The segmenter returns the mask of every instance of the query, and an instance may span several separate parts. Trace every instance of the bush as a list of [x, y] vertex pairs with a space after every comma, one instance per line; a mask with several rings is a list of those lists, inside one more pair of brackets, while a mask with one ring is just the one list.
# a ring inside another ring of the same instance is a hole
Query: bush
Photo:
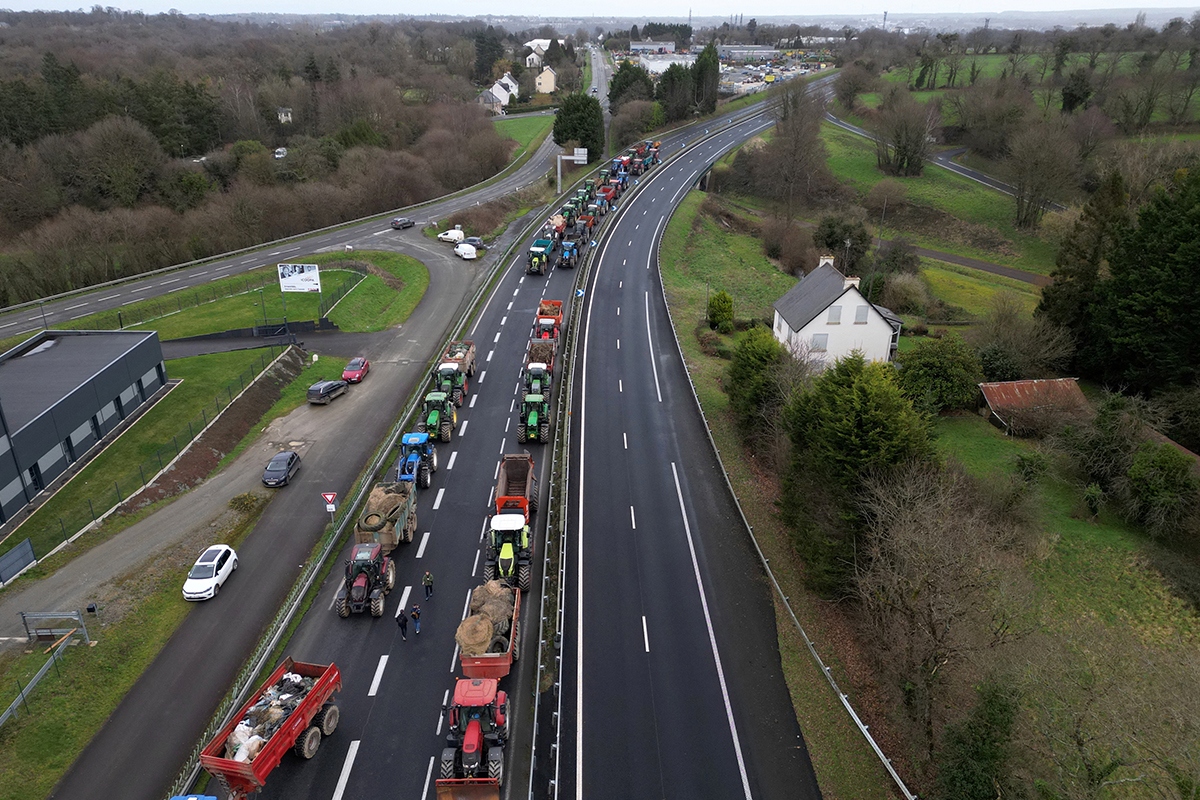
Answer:
[[875, 266], [877, 271], [884, 274], [895, 273], [901, 273], [918, 274], [920, 267], [920, 259], [912, 245], [902, 238], [897, 238], [880, 250], [876, 257]]
[[1093, 518], [1099, 515], [1101, 509], [1105, 498], [1105, 494], [1102, 488], [1096, 483], [1089, 483], [1085, 489], [1083, 496], [1084, 502], [1090, 514]]
[[726, 391], [730, 399], [730, 407], [745, 432], [752, 432], [761, 425], [764, 409], [779, 399], [779, 384], [776, 379], [781, 365], [788, 356], [782, 344], [777, 341], [769, 329], [757, 328], [748, 332], [741, 340], [734, 351], [732, 361], [727, 372]]
[[1002, 344], [998, 343], [992, 343], [981, 348], [978, 353], [980, 364], [986, 379], [991, 382], [1015, 381], [1022, 379], [1022, 373], [1019, 357]]
[[909, 332], [910, 335], [916, 337], [925, 337], [928, 333], [928, 329], [925, 323], [921, 322], [918, 322], [905, 329]]
[[728, 322], [732, 327], [733, 319], [733, 303], [732, 298], [726, 291], [718, 291], [710, 297], [708, 303], [708, 320], [710, 327], [717, 328], [723, 323]]
[[1195, 509], [1200, 498], [1200, 482], [1193, 473], [1194, 461], [1169, 443], [1144, 442], [1138, 449], [1128, 472], [1131, 514], [1151, 533], [1157, 535], [1170, 535], [1180, 532]]
[[721, 343], [721, 338], [718, 333], [705, 327], [701, 327], [696, 334], [701, 350], [705, 355], [717, 358]]
[[1018, 707], [1016, 695], [1006, 687], [989, 682], [977, 688], [978, 700], [965, 721], [947, 727], [939, 765], [936, 795], [947, 800], [988, 800], [1008, 794], [1001, 789], [1008, 781], [1008, 751]]
[[1034, 483], [1040, 480], [1046, 473], [1049, 467], [1049, 460], [1043, 452], [1034, 450], [1020, 453], [1016, 455], [1016, 471], [1026, 483]]
[[929, 300], [929, 294], [926, 286], [919, 276], [905, 273], [899, 273], [889, 277], [885, 284], [885, 289], [880, 299], [880, 304], [898, 313], [924, 314]]
[[899, 383], [906, 396], [914, 402], [926, 399], [937, 409], [958, 409], [974, 407], [979, 384], [983, 377], [975, 352], [957, 336], [949, 336], [938, 340], [921, 343], [914, 349], [898, 353], [895, 360], [900, 366]]
[[732, 334], [735, 330], [735, 326], [733, 321], [729, 319], [724, 319], [719, 322], [717, 326], [717, 331], [721, 334]]

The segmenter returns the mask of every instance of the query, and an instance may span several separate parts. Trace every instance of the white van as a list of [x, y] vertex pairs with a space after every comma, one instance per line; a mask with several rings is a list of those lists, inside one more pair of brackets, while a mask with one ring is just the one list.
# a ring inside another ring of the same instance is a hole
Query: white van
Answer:
[[458, 243], [454, 249], [454, 254], [465, 260], [473, 260], [477, 258], [477, 249], [472, 245], [464, 243]]
[[460, 229], [452, 229], [438, 233], [437, 240], [445, 242], [451, 242], [457, 244], [462, 243], [465, 238], [465, 233]]

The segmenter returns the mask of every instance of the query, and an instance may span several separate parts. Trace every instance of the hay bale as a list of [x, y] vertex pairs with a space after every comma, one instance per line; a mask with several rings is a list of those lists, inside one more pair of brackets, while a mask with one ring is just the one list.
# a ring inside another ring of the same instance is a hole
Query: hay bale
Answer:
[[[473, 613], [478, 612], [490, 601], [497, 598], [506, 598], [510, 605], [513, 603], [512, 590], [504, 581], [492, 580], [477, 587], [473, 590], [469, 608]], [[511, 608], [509, 615], [511, 617]]]
[[478, 656], [485, 654], [495, 635], [493, 624], [489, 619], [481, 615], [471, 615], [461, 622], [455, 634], [455, 638], [463, 655], [471, 657]]
[[513, 604], [497, 598], [485, 604], [478, 613], [491, 621], [497, 634], [505, 634], [508, 630], [513, 612]]

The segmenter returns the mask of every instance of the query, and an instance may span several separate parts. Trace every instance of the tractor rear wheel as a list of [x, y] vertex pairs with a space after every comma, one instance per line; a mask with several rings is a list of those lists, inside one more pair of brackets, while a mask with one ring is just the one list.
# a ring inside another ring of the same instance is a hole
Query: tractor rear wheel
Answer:
[[530, 565], [523, 565], [519, 567], [518, 576], [518, 586], [522, 592], [527, 592], [531, 589], [532, 583], [532, 571]]
[[516, 435], [519, 442], [525, 442], [526, 438], [527, 427], [525, 423], [518, 423], [516, 430]]
[[387, 567], [385, 571], [385, 593], [389, 592], [394, 588], [396, 580], [396, 566], [394, 560], [389, 559]]
[[336, 611], [339, 617], [343, 618], [347, 618], [350, 612], [346, 597], [338, 597], [335, 604]]
[[430, 488], [431, 480], [430, 469], [428, 465], [422, 464], [419, 468], [417, 480], [419, 488], [424, 489]]
[[294, 745], [293, 750], [298, 757], [305, 759], [311, 759], [316, 753], [319, 747], [321, 739], [321, 729], [315, 726], [311, 726], [304, 731], [297, 739]]
[[443, 442], [450, 442], [451, 438], [452, 426], [450, 422], [446, 421], [441, 424], [439, 431], [439, 440]]
[[514, 622], [511, 632], [511, 637], [512, 658], [514, 662], [519, 661], [519, 649], [520, 645], [519, 630], [519, 623]]
[[384, 597], [381, 595], [371, 600], [370, 609], [371, 616], [376, 617], [382, 617], [384, 610]]
[[483, 570], [483, 581], [486, 583], [495, 579], [495, 566], [491, 564], [485, 564]]
[[340, 717], [340, 712], [337, 705], [330, 703], [326, 703], [314, 718], [312, 722], [313, 726], [319, 728], [323, 736], [327, 737], [333, 734], [337, 728]]
[[538, 438], [539, 442], [545, 443], [549, 441], [550, 436], [548, 423], [544, 423], [539, 426]]

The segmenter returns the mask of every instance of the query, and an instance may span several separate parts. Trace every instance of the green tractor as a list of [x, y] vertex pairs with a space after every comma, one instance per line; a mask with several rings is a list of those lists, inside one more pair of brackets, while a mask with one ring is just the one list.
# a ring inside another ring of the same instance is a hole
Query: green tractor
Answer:
[[491, 520], [483, 572], [484, 581], [503, 580], [524, 592], [531, 590], [532, 578], [531, 558], [532, 552], [530, 529], [522, 513], [504, 513], [494, 515]]
[[432, 392], [426, 395], [422, 409], [421, 416], [416, 423], [416, 431], [422, 433], [428, 433], [432, 436], [436, 433], [438, 440], [445, 442], [450, 442], [453, 428], [456, 423], [456, 410], [453, 402], [445, 392]]
[[433, 370], [433, 387], [435, 391], [449, 395], [454, 405], [461, 407], [464, 401], [465, 394], [468, 389], [467, 376], [455, 362], [443, 362]]
[[547, 365], [541, 362], [533, 362], [528, 364], [523, 376], [523, 395], [549, 395], [551, 387], [551, 377]]
[[544, 394], [525, 394], [522, 401], [521, 416], [517, 426], [517, 442], [537, 442], [544, 443], [548, 442], [550, 434], [549, 413], [549, 402]]

